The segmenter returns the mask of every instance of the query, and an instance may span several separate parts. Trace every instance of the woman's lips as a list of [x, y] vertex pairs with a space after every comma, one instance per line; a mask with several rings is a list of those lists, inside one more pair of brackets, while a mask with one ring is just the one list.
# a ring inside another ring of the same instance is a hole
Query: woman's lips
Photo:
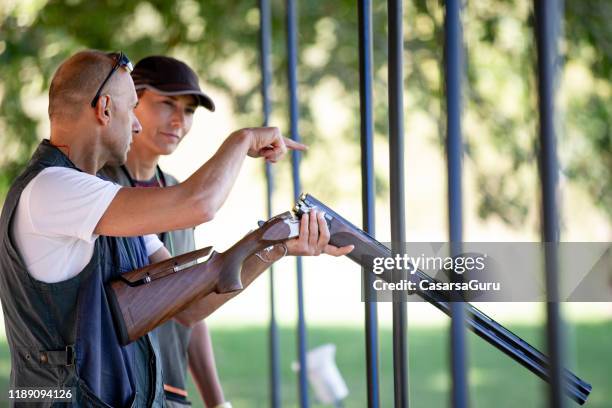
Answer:
[[169, 138], [175, 139], [178, 140], [179, 138], [179, 136], [175, 134], [171, 133], [163, 132], [159, 132], [163, 135]]

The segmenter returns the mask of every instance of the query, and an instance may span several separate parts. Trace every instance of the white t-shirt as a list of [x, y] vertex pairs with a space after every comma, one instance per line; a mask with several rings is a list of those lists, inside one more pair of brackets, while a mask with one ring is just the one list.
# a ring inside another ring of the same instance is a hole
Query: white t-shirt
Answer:
[[[12, 236], [31, 276], [40, 281], [51, 283], [60, 282], [77, 275], [90, 261], [98, 235], [94, 234], [94, 229], [119, 190], [121, 186], [86, 173], [63, 167], [50, 167], [43, 170], [27, 184], [21, 195], [12, 224]], [[148, 256], [164, 246], [155, 234], [144, 236]]]

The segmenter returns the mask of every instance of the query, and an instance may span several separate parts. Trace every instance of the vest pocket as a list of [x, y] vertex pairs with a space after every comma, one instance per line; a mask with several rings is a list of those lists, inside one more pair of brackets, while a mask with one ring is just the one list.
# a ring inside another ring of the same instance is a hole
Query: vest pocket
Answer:
[[[113, 408], [111, 405], [107, 404], [103, 401], [88, 387], [84, 381], [79, 378], [77, 381], [77, 385], [79, 392], [79, 403], [86, 407], [101, 408]], [[134, 394], [130, 403], [125, 407], [135, 408], [136, 395]]]

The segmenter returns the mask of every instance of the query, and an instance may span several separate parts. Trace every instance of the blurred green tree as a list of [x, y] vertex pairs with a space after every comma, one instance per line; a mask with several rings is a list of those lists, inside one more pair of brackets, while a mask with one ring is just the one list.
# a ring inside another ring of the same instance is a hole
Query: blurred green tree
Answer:
[[[222, 89], [230, 96], [243, 123], [259, 123], [258, 20], [257, 2], [229, 0], [158, 0], [125, 2], [117, 0], [13, 1], [0, 4], [0, 198], [23, 166], [40, 137], [46, 118], [36, 116], [31, 108], [48, 89], [49, 79], [60, 62], [79, 48], [122, 49], [135, 61], [146, 55], [161, 53], [187, 58], [206, 82]], [[479, 190], [479, 215], [484, 218], [495, 215], [511, 225], [520, 225], [525, 219], [533, 192], [524, 187], [525, 174], [536, 169], [537, 116], [535, 86], [535, 58], [530, 1], [524, 0], [490, 0], [467, 3], [463, 15], [466, 47], [466, 84], [464, 95], [466, 157], [473, 168]], [[598, 205], [612, 218], [612, 157], [610, 124], [612, 113], [610, 77], [612, 50], [612, 3], [606, 0], [565, 1], [564, 37], [560, 44], [561, 119], [559, 133], [562, 172], [566, 178], [579, 184]], [[358, 144], [358, 63], [357, 10], [355, 1], [318, 2], [310, 0], [299, 2], [300, 92], [301, 136], [309, 143], [317, 130], [312, 106], [316, 85], [331, 81], [341, 89], [337, 97], [352, 113], [352, 125], [336, 136], [348, 143]], [[431, 141], [444, 148], [444, 94], [442, 73], [443, 5], [440, 0], [416, 0], [405, 3], [405, 80], [407, 108], [427, 113], [438, 130]], [[385, 139], [387, 131], [386, 89], [386, 3], [374, 2], [375, 99], [376, 137]], [[275, 111], [286, 118], [286, 72], [284, 4], [279, 0], [273, 0], [273, 55]], [[229, 75], [225, 67], [234, 61], [243, 69], [240, 77]], [[377, 174], [379, 195], [387, 191], [386, 177]], [[332, 195], [335, 188], [332, 182], [320, 187]], [[574, 76], [583, 73], [582, 81], [576, 86]], [[405, 126], [410, 138], [410, 123]]]

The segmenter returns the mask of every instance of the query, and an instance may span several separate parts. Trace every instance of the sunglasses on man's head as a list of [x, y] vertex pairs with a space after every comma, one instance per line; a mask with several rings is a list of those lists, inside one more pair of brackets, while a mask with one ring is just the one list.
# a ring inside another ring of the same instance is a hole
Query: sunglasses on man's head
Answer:
[[105, 85], [109, 80], [115, 71], [116, 71], [120, 68], [125, 68], [130, 74], [133, 70], [133, 66], [131, 62], [127, 56], [123, 52], [108, 54], [113, 57], [116, 61], [111, 70], [98, 89], [94, 97], [91, 102], [91, 106], [95, 108], [99, 99], [101, 95], [102, 90]]

